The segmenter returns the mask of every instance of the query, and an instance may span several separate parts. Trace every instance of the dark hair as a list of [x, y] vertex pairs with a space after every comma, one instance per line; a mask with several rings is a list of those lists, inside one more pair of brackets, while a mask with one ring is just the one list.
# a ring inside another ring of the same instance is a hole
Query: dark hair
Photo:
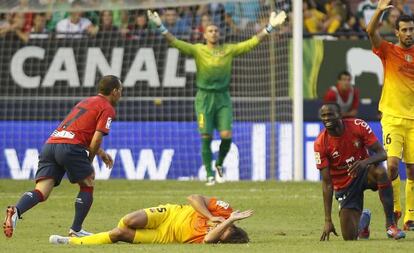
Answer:
[[234, 225], [233, 224], [230, 228], [230, 235], [223, 241], [220, 242], [223, 243], [230, 243], [234, 244], [243, 243], [247, 243], [250, 241], [248, 235], [246, 231]]
[[414, 22], [414, 17], [411, 15], [401, 14], [403, 15], [400, 15], [397, 19], [395, 24], [396, 30], [399, 30], [400, 26], [399, 25], [400, 22]]
[[106, 96], [110, 95], [111, 92], [115, 89], [119, 89], [121, 85], [121, 82], [118, 77], [117, 77], [113, 75], [108, 75], [101, 78], [98, 84], [98, 92]]
[[337, 80], [340, 80], [342, 76], [345, 76], [343, 75], [348, 76], [350, 77], [352, 75], [347, 71], [346, 70], [341, 72], [337, 75]]
[[324, 106], [331, 106], [335, 107], [338, 113], [341, 114], [341, 109], [338, 103], [334, 102], [328, 102], [324, 103], [321, 107], [322, 108]]

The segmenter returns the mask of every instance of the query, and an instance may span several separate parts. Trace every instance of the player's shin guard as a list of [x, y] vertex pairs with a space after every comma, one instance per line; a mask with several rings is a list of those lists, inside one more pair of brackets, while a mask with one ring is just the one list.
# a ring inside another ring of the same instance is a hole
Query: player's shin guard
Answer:
[[405, 208], [404, 223], [406, 223], [408, 221], [414, 221], [414, 180], [408, 179], [407, 177], [405, 191], [406, 201]]
[[75, 201], [75, 215], [73, 223], [71, 227], [72, 230], [77, 231], [81, 231], [83, 222], [87, 215], [89, 211], [93, 201], [93, 187], [81, 187], [78, 195]]
[[400, 183], [401, 185], [400, 177], [398, 176], [394, 179], [392, 179], [393, 197], [394, 208], [394, 212], [401, 212], [402, 208], [401, 210], [400, 190]]
[[386, 218], [386, 223], [387, 227], [391, 225], [395, 224], [393, 208], [393, 188], [391, 187], [391, 183], [392, 182], [388, 181], [384, 183], [378, 183], [378, 188], [380, 199], [382, 203], [384, 211]]
[[207, 173], [207, 177], [214, 177], [214, 173], [213, 173], [211, 165], [212, 159], [211, 143], [212, 139], [210, 138], [204, 138], [203, 136], [202, 141], [202, 152], [201, 150], [202, 157], [202, 161]]
[[43, 195], [39, 190], [36, 189], [31, 191], [25, 192], [16, 205], [17, 210], [18, 214], [19, 217], [28, 210], [35, 206], [36, 205], [40, 202], [43, 202], [45, 199]]
[[224, 160], [226, 156], [229, 151], [231, 146], [232, 140], [231, 138], [227, 139], [221, 139], [221, 142], [219, 150], [218, 158], [215, 165], [222, 166]]
[[110, 232], [101, 232], [103, 233], [98, 233], [93, 235], [82, 237], [70, 237], [69, 242], [69, 244], [80, 245], [94, 245], [107, 244], [111, 244], [113, 243], [110, 238], [109, 233]]

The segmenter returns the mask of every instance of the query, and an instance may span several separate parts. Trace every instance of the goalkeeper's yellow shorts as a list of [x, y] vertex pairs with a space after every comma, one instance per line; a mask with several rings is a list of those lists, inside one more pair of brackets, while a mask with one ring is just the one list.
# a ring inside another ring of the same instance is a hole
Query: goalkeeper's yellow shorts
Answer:
[[396, 117], [389, 115], [383, 114], [381, 121], [382, 128], [383, 132], [383, 143], [388, 157], [396, 157], [403, 160], [404, 162], [409, 164], [414, 163], [414, 120], [404, 118]]

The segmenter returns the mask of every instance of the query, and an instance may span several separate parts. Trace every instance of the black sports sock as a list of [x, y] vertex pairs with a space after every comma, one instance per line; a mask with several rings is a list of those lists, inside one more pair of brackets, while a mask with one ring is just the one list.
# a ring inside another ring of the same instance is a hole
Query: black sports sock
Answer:
[[24, 213], [36, 205], [40, 202], [44, 201], [44, 197], [42, 193], [38, 190], [33, 190], [24, 193], [16, 205], [16, 209], [17, 207], [19, 217]]
[[75, 215], [73, 223], [71, 227], [71, 229], [77, 232], [81, 230], [83, 222], [87, 215], [89, 211], [93, 201], [93, 187], [81, 187], [80, 191], [75, 201]]

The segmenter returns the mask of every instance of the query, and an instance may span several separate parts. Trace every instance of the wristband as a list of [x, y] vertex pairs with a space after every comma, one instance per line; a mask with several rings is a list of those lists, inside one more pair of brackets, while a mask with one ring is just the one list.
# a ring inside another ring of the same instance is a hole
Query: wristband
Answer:
[[272, 32], [273, 28], [274, 27], [270, 24], [268, 24], [265, 29], [266, 32], [270, 34]]
[[168, 29], [162, 24], [158, 27], [158, 31], [162, 34], [164, 34], [168, 33]]

